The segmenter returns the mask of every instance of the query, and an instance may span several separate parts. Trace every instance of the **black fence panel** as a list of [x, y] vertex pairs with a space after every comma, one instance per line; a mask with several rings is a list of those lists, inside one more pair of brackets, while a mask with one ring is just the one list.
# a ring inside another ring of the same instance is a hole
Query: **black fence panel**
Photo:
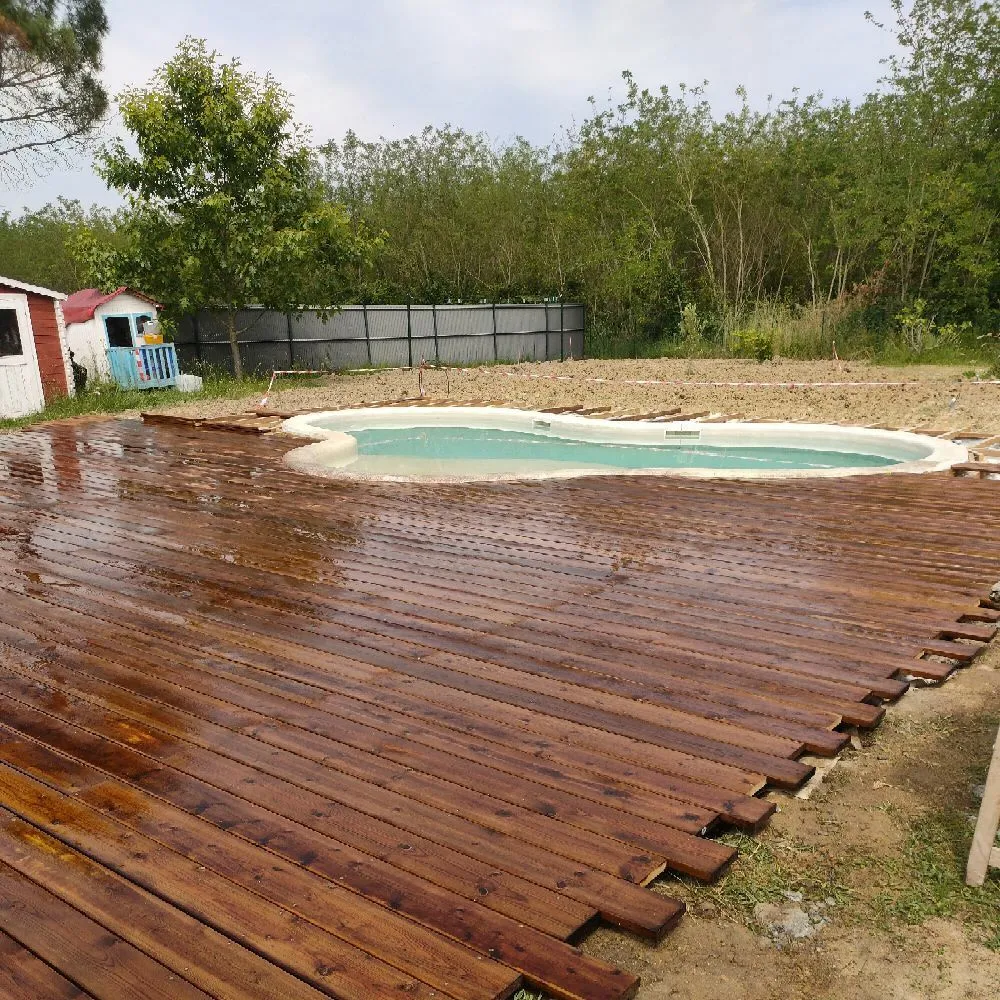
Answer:
[[[325, 316], [309, 309], [290, 314], [261, 309], [242, 309], [236, 316], [239, 350], [245, 373], [300, 369], [338, 370], [369, 367], [406, 367], [426, 362], [454, 365], [583, 358], [585, 337], [585, 308], [575, 303], [503, 304], [394, 305], [346, 306]], [[232, 372], [227, 320], [223, 313], [205, 311], [181, 320], [174, 341], [182, 369], [204, 366]]]

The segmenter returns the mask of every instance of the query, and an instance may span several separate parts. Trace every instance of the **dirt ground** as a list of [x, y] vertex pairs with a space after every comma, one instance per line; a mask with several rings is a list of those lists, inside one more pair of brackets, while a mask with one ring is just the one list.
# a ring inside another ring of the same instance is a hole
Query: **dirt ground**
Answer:
[[[891, 709], [881, 727], [860, 737], [861, 749], [847, 749], [807, 799], [774, 792], [780, 809], [767, 829], [755, 838], [729, 835], [741, 853], [728, 875], [711, 888], [676, 879], [663, 879], [657, 889], [687, 899], [690, 913], [658, 947], [604, 928], [588, 936], [582, 948], [643, 976], [638, 1000], [841, 1000], [995, 1000], [1000, 991], [1000, 877], [993, 876], [983, 890], [966, 890], [962, 878], [981, 783], [1000, 716], [1000, 642], [941, 687], [913, 690]], [[565, 404], [610, 405], [621, 411], [662, 409], [670, 406], [757, 417], [918, 426], [1000, 433], [1000, 386], [975, 383], [962, 369], [938, 367], [887, 369], [861, 363], [649, 360], [615, 362], [591, 361], [480, 368], [465, 372], [426, 372], [427, 395], [547, 406]], [[388, 371], [323, 379], [313, 387], [299, 385], [271, 396], [272, 407], [293, 409], [416, 396], [416, 372]], [[730, 387], [625, 384], [623, 378], [721, 382], [906, 382], [904, 386]], [[172, 411], [211, 416], [241, 411], [254, 401], [196, 400]], [[559, 382], [527, 375], [557, 375]]]
[[[661, 945], [652, 947], [629, 936], [603, 929], [591, 934], [582, 947], [643, 977], [638, 1000], [822, 1000], [849, 997], [859, 1000], [995, 1000], [1000, 989], [1000, 876], [993, 875], [984, 890], [969, 890], [962, 883], [968, 843], [1000, 712], [1000, 645], [996, 645], [942, 686], [913, 690], [891, 708], [881, 728], [862, 736], [862, 750], [847, 749], [808, 799], [775, 792], [780, 809], [762, 835], [738, 840], [742, 852], [728, 875], [717, 886], [703, 887], [677, 880], [662, 880], [657, 889], [686, 899], [690, 912]], [[811, 914], [811, 935], [795, 942], [772, 932], [767, 901]]]
[[[932, 366], [885, 368], [859, 362], [799, 361], [778, 360], [764, 363], [721, 359], [689, 360], [662, 359], [630, 361], [578, 361], [482, 367], [460, 371], [429, 370], [424, 373], [425, 393], [441, 398], [498, 400], [541, 406], [568, 404], [611, 405], [620, 410], [651, 410], [679, 406], [688, 412], [702, 410], [755, 417], [893, 424], [898, 427], [932, 424], [943, 429], [972, 429], [1000, 433], [1000, 386], [975, 382], [972, 369]], [[419, 379], [415, 371], [384, 371], [339, 376], [317, 380], [315, 386], [299, 385], [273, 393], [269, 404], [286, 410], [417, 396]], [[811, 388], [750, 386], [632, 385], [622, 380], [652, 380], [696, 382], [907, 382], [902, 386], [820, 386]], [[260, 400], [203, 400], [172, 408], [172, 412], [209, 416], [229, 414]], [[589, 382], [585, 379], [604, 379], [608, 382]]]

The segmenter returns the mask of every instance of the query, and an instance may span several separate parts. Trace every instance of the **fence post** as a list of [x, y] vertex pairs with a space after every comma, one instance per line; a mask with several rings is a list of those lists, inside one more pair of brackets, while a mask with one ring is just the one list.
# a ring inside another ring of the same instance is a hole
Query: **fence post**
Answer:
[[192, 316], [192, 323], [194, 335], [194, 341], [196, 357], [199, 364], [202, 362], [202, 355], [200, 333], [200, 326], [198, 320], [198, 315], [196, 311]]
[[585, 359], [586, 335], [586, 329], [587, 309], [586, 304], [584, 301], [581, 305], [581, 344], [580, 355], [581, 359]]
[[[545, 319], [544, 351], [543, 360], [547, 361], [549, 360], [548, 356], [549, 352], [548, 346], [549, 320], [549, 312], [548, 303], [547, 301], [543, 303]], [[537, 361], [537, 349], [533, 360]]]
[[562, 363], [565, 359], [564, 342], [565, 331], [564, 306], [564, 302], [560, 300], [560, 360]]
[[440, 365], [440, 357], [438, 335], [438, 325], [436, 311], [436, 304], [432, 302], [432, 321], [435, 352], [435, 362]]
[[367, 307], [366, 303], [362, 303], [364, 330], [368, 365], [371, 366], [372, 362], [372, 354]]
[[293, 322], [291, 312], [286, 313], [288, 348], [288, 367], [293, 369], [295, 364], [294, 351]]
[[411, 305], [408, 301], [406, 306], [407, 324], [407, 336], [408, 358], [408, 364], [411, 369], [413, 366], [412, 339]]
[[497, 334], [497, 327], [496, 304], [494, 301], [492, 304], [492, 316], [494, 357], [495, 362], [499, 362]]

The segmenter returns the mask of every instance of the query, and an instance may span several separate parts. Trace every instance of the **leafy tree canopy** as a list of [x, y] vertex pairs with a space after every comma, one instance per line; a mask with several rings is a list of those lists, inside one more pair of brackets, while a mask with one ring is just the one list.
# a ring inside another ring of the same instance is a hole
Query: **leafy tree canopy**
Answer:
[[293, 122], [288, 95], [270, 76], [262, 78], [243, 71], [238, 61], [224, 63], [199, 39], [187, 38], [149, 86], [124, 92], [118, 105], [136, 152], [119, 139], [98, 156], [98, 170], [110, 186], [125, 195], [130, 208], [120, 247], [110, 247], [87, 234], [77, 241], [77, 250], [103, 288], [124, 284], [140, 288], [165, 304], [168, 320], [206, 308], [225, 312], [236, 376], [243, 374], [238, 348], [237, 312], [250, 303], [281, 311], [309, 305], [323, 311], [344, 301], [350, 269], [363, 265], [374, 243], [362, 229], [350, 226], [344, 209], [326, 197], [315, 170], [306, 132]]

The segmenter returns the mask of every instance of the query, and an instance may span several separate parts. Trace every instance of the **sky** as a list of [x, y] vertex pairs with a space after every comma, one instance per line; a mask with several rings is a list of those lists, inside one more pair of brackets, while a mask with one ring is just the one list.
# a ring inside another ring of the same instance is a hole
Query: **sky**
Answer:
[[[504, 141], [518, 134], [543, 145], [586, 116], [590, 95], [600, 102], [622, 93], [621, 71], [630, 69], [641, 87], [709, 82], [708, 96], [717, 111], [734, 107], [736, 86], [745, 84], [755, 105], [789, 96], [793, 89], [855, 99], [873, 88], [884, 71], [878, 62], [892, 50], [892, 36], [865, 21], [865, 9], [888, 22], [889, 0], [493, 0], [170, 0], [105, 0], [111, 28], [104, 47], [104, 79], [111, 94], [147, 82], [186, 34], [202, 37], [226, 59], [238, 57], [247, 68], [272, 75], [291, 93], [297, 119], [311, 127], [316, 143], [339, 138], [350, 128], [365, 139], [398, 138], [426, 126], [450, 124]], [[0, 209], [35, 208], [62, 196], [90, 203], [117, 204], [84, 156], [0, 193]], [[102, 128], [105, 138], [119, 127], [113, 115]]]

